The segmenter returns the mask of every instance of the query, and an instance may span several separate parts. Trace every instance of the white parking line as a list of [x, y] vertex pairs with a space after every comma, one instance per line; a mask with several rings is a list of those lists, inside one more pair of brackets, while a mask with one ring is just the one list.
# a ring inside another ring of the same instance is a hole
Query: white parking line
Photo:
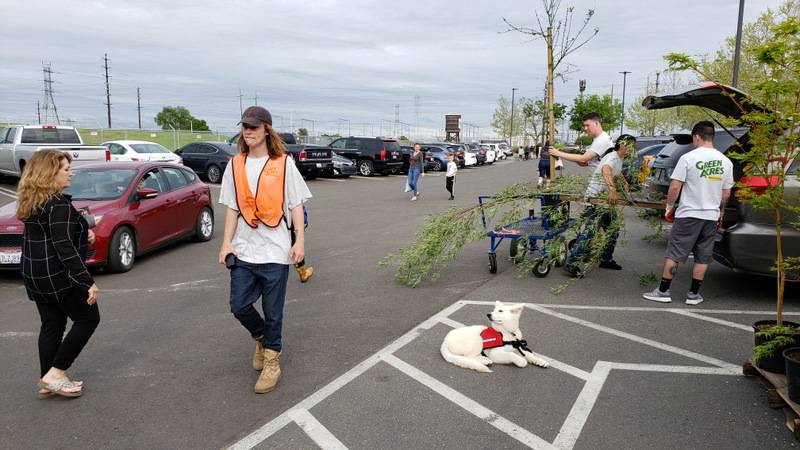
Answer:
[[37, 333], [33, 332], [0, 332], [0, 338], [5, 338], [26, 337], [32, 337], [37, 336]]
[[683, 309], [671, 309], [670, 312], [681, 315], [718, 324], [738, 329], [749, 332], [754, 332], [753, 327], [733, 322], [711, 317], [706, 316], [699, 314]]
[[334, 182], [343, 183], [347, 182], [345, 180], [341, 179], [321, 178], [316, 178], [315, 181]]
[[2, 194], [10, 197], [16, 199], [18, 198], [16, 192], [12, 190], [6, 188], [0, 187], [0, 194]]
[[739, 366], [714, 358], [645, 338], [621, 331], [568, 315], [551, 311], [543, 307], [527, 304], [526, 306], [537, 311], [600, 331], [636, 342], [703, 362], [709, 364], [728, 369], [734, 369], [739, 370]]
[[322, 449], [341, 450], [348, 448], [340, 441], [326, 428], [306, 409], [296, 409], [289, 412], [289, 417], [293, 419], [314, 442]]
[[554, 447], [543, 439], [501, 416], [423, 372], [392, 355], [384, 355], [383, 360], [394, 367], [428, 388], [489, 424], [529, 447], [540, 449], [553, 449]]
[[598, 361], [570, 411], [557, 436], [553, 443], [556, 448], [563, 449], [572, 449], [574, 446], [590, 414], [606, 380], [610, 371], [608, 364], [603, 361]]
[[204, 183], [211, 188], [221, 188], [221, 184], [218, 184]]

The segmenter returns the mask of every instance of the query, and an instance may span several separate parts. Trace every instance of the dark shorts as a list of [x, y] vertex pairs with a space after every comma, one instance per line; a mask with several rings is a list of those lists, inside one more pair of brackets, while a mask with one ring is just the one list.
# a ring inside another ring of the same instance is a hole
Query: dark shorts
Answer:
[[692, 218], [677, 218], [672, 226], [666, 251], [666, 257], [680, 263], [685, 263], [690, 253], [693, 253], [695, 262], [702, 264], [709, 264], [713, 258], [713, 249], [717, 227], [717, 221]]

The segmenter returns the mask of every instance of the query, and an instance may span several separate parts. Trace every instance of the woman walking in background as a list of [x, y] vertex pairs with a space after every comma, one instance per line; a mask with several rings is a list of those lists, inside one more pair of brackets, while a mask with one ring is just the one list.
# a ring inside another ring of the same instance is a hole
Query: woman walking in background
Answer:
[[410, 156], [408, 178], [408, 184], [411, 189], [412, 195], [410, 201], [416, 201], [419, 195], [418, 182], [420, 176], [424, 176], [424, 157], [419, 144], [415, 144], [413, 152]]
[[[56, 395], [75, 397], [82, 395], [83, 382], [70, 380], [66, 373], [92, 335], [100, 320], [97, 302], [99, 290], [84, 263], [89, 245], [95, 238], [89, 223], [72, 205], [70, 196], [62, 192], [70, 185], [71, 159], [67, 153], [56, 150], [42, 150], [36, 153], [26, 165], [18, 187], [17, 218], [24, 222], [24, 229], [21, 262], [23, 280], [29, 299], [35, 302], [41, 319], [41, 327], [38, 341], [41, 377], [38, 382], [40, 398]], [[68, 318], [73, 321], [73, 326], [64, 338]]]

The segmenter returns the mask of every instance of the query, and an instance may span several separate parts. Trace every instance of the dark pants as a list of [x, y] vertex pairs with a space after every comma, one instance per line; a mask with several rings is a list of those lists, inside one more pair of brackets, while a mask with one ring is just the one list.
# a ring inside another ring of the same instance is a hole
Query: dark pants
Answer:
[[451, 176], [453, 177], [446, 177], [446, 189], [450, 194], [452, 197], [454, 194], [454, 188], [455, 176]]
[[[233, 314], [250, 333], [253, 338], [262, 337], [261, 342], [264, 347], [280, 352], [282, 345], [282, 328], [283, 312], [288, 274], [288, 265], [282, 264], [252, 264], [237, 259], [236, 264], [231, 270], [230, 295], [230, 307]], [[260, 296], [262, 300], [263, 319], [253, 305]]]
[[[89, 305], [86, 302], [88, 295], [85, 289], [77, 289], [58, 303], [53, 304], [36, 302], [36, 304], [41, 320], [41, 327], [38, 341], [41, 377], [45, 375], [52, 367], [62, 370], [67, 370], [72, 364], [89, 340], [100, 321], [99, 310], [97, 304]], [[74, 323], [65, 337], [64, 334], [68, 317]]]
[[[598, 212], [594, 206], [590, 206], [583, 213], [586, 221], [583, 229], [578, 235], [574, 246], [568, 256], [567, 264], [571, 264], [577, 262], [589, 252], [589, 244], [594, 235], [593, 225]], [[610, 237], [608, 242], [601, 256], [601, 261], [607, 262], [613, 260], [613, 255], [619, 232], [617, 229]], [[611, 212], [602, 212], [597, 225], [606, 232], [613, 221], [613, 216]]]

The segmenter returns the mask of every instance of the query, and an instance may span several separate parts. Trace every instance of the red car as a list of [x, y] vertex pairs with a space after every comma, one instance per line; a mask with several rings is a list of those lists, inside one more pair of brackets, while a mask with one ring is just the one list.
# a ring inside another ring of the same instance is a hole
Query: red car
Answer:
[[[87, 266], [105, 266], [112, 272], [126, 272], [132, 268], [136, 256], [190, 236], [198, 241], [208, 241], [213, 237], [214, 221], [210, 190], [192, 170], [176, 164], [141, 162], [112, 162], [74, 167], [70, 187], [66, 192], [72, 195], [73, 204], [77, 209], [93, 215], [100, 221], [93, 229], [97, 240], [90, 245]], [[16, 202], [0, 208], [0, 268], [19, 268], [24, 225], [15, 217]]]

